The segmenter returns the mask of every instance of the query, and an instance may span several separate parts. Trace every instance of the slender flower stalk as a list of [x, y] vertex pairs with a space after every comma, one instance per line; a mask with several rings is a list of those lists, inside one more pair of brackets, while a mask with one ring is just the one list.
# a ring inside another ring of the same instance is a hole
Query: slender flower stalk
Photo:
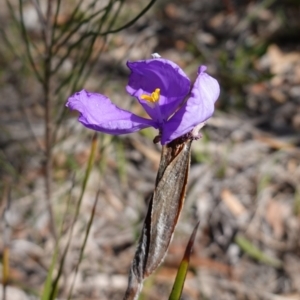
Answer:
[[199, 138], [198, 131], [194, 128], [201, 128], [204, 124], [212, 115], [214, 111], [214, 104], [220, 94], [220, 89], [217, 80], [207, 74], [205, 65], [198, 68], [198, 75], [192, 87], [189, 79], [180, 67], [172, 61], [155, 56], [155, 58], [133, 62], [127, 62], [127, 65], [131, 71], [126, 89], [129, 94], [137, 99], [149, 116], [149, 119], [138, 116], [129, 111], [124, 110], [113, 104], [109, 98], [104, 95], [83, 90], [72, 95], [68, 100], [66, 106], [80, 112], [79, 120], [84, 126], [97, 131], [114, 135], [118, 135], [130, 133], [149, 127], [153, 127], [159, 131], [158, 137], [155, 141], [160, 141], [162, 145], [166, 144], [181, 136], [188, 134], [194, 138]]

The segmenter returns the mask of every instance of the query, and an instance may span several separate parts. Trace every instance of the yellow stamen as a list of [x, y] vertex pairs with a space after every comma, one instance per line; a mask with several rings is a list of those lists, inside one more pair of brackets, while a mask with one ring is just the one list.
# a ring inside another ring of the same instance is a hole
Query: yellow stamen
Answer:
[[146, 94], [141, 95], [141, 99], [148, 101], [152, 103], [154, 103], [158, 102], [158, 101], [160, 97], [160, 89], [158, 88], [156, 88], [154, 92], [150, 95], [146, 95]]

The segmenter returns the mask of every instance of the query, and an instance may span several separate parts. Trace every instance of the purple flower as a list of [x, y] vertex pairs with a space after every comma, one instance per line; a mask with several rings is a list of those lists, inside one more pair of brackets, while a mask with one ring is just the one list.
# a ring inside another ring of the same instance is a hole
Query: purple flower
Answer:
[[133, 62], [128, 62], [127, 65], [131, 71], [126, 89], [129, 94], [137, 99], [143, 107], [151, 119], [140, 117], [126, 110], [121, 109], [112, 103], [106, 96], [84, 90], [76, 93], [69, 98], [66, 106], [80, 112], [79, 121], [85, 126], [91, 129], [105, 133], [116, 135], [124, 134], [134, 132], [151, 126], [159, 130], [162, 145], [170, 142], [178, 137], [190, 132], [198, 125], [204, 122], [211, 117], [214, 111], [214, 104], [219, 95], [220, 89], [217, 80], [205, 73], [206, 67], [201, 65], [198, 70], [198, 75], [191, 90], [191, 84], [189, 79], [179, 66], [168, 60], [160, 58], [153, 59], [144, 60]]

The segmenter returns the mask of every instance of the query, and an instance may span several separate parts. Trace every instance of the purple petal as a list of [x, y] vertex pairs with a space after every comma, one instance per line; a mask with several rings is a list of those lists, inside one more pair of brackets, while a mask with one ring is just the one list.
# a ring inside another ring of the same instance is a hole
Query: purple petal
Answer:
[[206, 67], [201, 65], [198, 70], [198, 76], [195, 82], [191, 92], [191, 96], [186, 102], [174, 115], [164, 126], [162, 134], [162, 144], [168, 143], [176, 138], [181, 136], [187, 133], [200, 123], [204, 122], [211, 117], [214, 111], [214, 104], [219, 97], [220, 89], [219, 85], [217, 80], [205, 73]]
[[83, 125], [91, 129], [105, 133], [116, 135], [124, 134], [134, 132], [150, 126], [157, 128], [157, 124], [151, 120], [140, 117], [128, 111], [119, 108], [110, 101], [110, 99], [103, 95], [95, 93], [91, 93], [85, 90], [83, 90], [72, 95], [68, 100], [66, 106], [72, 110], [76, 110], [80, 112], [80, 115], [78, 119]]
[[[131, 72], [126, 90], [131, 95], [137, 98], [146, 111], [153, 120], [161, 121], [166, 120], [173, 114], [189, 92], [190, 88], [190, 80], [178, 65], [168, 60], [160, 58], [152, 59], [133, 62], [127, 62], [127, 66], [130, 68]], [[157, 114], [156, 109], [149, 106], [146, 101], [140, 98], [141, 94], [146, 94], [150, 95], [156, 88], [160, 89], [161, 96], [159, 102], [159, 106], [161, 115]]]

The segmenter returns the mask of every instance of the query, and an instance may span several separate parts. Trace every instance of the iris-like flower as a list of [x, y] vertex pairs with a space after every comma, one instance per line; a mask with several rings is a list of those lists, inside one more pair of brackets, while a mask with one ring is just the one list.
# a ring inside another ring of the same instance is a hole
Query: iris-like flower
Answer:
[[66, 106], [80, 112], [79, 121], [85, 126], [91, 129], [105, 133], [116, 135], [131, 133], [151, 126], [159, 130], [159, 135], [162, 146], [183, 135], [190, 133], [196, 138], [193, 129], [202, 127], [206, 120], [210, 118], [214, 111], [214, 104], [219, 95], [220, 89], [217, 80], [206, 74], [206, 66], [200, 66], [198, 70], [198, 75], [192, 88], [189, 79], [180, 67], [171, 61], [154, 56], [156, 58], [126, 63], [131, 71], [126, 89], [129, 94], [137, 99], [151, 119], [147, 119], [136, 115], [129, 111], [120, 108], [112, 103], [110, 99], [101, 94], [93, 93], [83, 90], [72, 95], [68, 100]]

